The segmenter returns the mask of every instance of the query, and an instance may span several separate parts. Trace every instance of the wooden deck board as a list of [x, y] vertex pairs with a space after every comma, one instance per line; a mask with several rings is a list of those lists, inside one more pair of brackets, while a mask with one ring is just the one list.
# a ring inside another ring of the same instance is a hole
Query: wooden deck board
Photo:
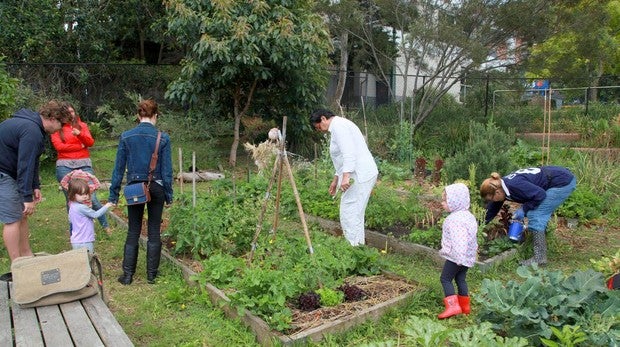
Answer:
[[117, 347], [134, 346], [129, 338], [99, 295], [77, 301], [62, 304], [31, 308], [22, 308], [12, 300], [13, 290], [11, 283], [0, 282], [0, 346], [22, 346], [26, 347], [49, 346], [112, 346]]
[[104, 346], [97, 333], [92, 323], [83, 308], [80, 301], [74, 301], [68, 303], [60, 304], [60, 310], [65, 318], [65, 322], [76, 346]]
[[10, 305], [8, 294], [8, 282], [4, 282], [0, 281], [0, 346], [8, 346], [12, 345], [13, 338], [12, 335], [11, 314], [9, 305]]
[[73, 343], [61, 312], [57, 305], [53, 305], [51, 306], [45, 306], [36, 308], [37, 313], [41, 329], [46, 346], [71, 346]]
[[103, 342], [107, 346], [122, 347], [129, 346], [133, 346], [133, 344], [125, 333], [122, 328], [103, 301], [99, 299], [100, 298], [96, 296], [81, 300], [85, 310]]

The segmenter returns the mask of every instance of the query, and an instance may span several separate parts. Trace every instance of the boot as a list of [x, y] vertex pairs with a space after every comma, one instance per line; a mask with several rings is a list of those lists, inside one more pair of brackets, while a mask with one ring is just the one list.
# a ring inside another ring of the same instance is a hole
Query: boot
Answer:
[[154, 284], [156, 278], [158, 274], [158, 270], [160, 262], [161, 254], [161, 249], [162, 245], [161, 242], [154, 242], [148, 241], [147, 244], [147, 282], [150, 284]]
[[531, 265], [535, 263], [539, 266], [545, 266], [547, 262], [547, 253], [546, 236], [544, 231], [540, 232], [538, 231], [532, 230], [533, 240], [533, 249], [534, 255], [532, 258], [522, 261], [520, 265], [527, 266]]
[[122, 262], [123, 273], [118, 279], [119, 282], [124, 285], [128, 285], [132, 283], [132, 278], [135, 272], [138, 255], [138, 251], [139, 245], [133, 246], [129, 245], [125, 245], [124, 251], [123, 264]]
[[445, 297], [444, 300], [445, 310], [440, 314], [438, 316], [439, 319], [444, 319], [452, 316], [457, 315], [462, 313], [462, 309], [459, 305], [459, 301], [458, 300], [457, 295], [450, 295], [452, 296]]
[[461, 308], [463, 314], [469, 314], [471, 310], [470, 307], [470, 297], [468, 296], [464, 296], [458, 295], [458, 299], [459, 305]]

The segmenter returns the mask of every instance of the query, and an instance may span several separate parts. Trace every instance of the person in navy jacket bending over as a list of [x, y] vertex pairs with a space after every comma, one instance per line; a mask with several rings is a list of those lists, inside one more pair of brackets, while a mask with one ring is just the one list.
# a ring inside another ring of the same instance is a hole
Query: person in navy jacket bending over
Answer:
[[547, 262], [547, 251], [545, 235], [546, 226], [552, 214], [570, 195], [576, 189], [576, 179], [573, 173], [566, 168], [557, 166], [543, 166], [518, 170], [501, 178], [497, 172], [492, 173], [490, 178], [485, 179], [480, 187], [480, 193], [482, 198], [488, 201], [485, 223], [490, 222], [500, 210], [505, 200], [516, 202], [522, 204], [515, 212], [512, 217], [517, 220], [523, 220], [526, 216], [528, 219], [528, 230], [533, 234], [533, 245], [534, 257], [521, 262], [522, 265], [530, 265], [534, 263], [544, 266]]

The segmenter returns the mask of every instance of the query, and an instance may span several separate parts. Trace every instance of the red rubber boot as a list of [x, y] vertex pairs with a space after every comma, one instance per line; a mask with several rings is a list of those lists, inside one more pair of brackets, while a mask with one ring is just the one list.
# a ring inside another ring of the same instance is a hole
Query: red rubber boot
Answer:
[[469, 314], [471, 310], [470, 307], [470, 297], [468, 296], [463, 296], [459, 295], [458, 298], [459, 305], [461, 308], [463, 314]]
[[453, 295], [446, 297], [443, 299], [445, 307], [445, 310], [440, 314], [438, 316], [439, 319], [444, 319], [452, 316], [457, 315], [462, 313], [462, 310], [459, 304], [458, 300], [457, 295]]

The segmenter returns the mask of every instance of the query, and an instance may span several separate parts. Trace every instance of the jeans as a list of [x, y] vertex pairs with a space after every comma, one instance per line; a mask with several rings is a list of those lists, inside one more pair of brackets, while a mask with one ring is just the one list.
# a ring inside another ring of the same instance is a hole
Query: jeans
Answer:
[[146, 204], [147, 215], [148, 213], [147, 229], [148, 243], [160, 243], [161, 239], [160, 235], [163, 210], [165, 202], [165, 194], [163, 186], [155, 182], [151, 182], [149, 190], [150, 191], [151, 201], [145, 204], [127, 205], [128, 217], [128, 232], [125, 245], [134, 247], [138, 245], [142, 227], [142, 223]]
[[546, 192], [546, 197], [536, 209], [528, 211], [527, 215], [528, 221], [528, 229], [533, 232], [545, 232], [547, 224], [551, 216], [558, 207], [569, 197], [576, 187], [576, 178], [575, 178], [567, 185], [563, 187], [550, 188]]
[[93, 254], [94, 252], [94, 242], [88, 242], [84, 243], [72, 243], [72, 249], [87, 248], [90, 253]]
[[[71, 171], [80, 169], [93, 175], [95, 174], [91, 166], [86, 166], [78, 168], [71, 168], [64, 166], [56, 166], [56, 177], [59, 182]], [[102, 206], [101, 202], [97, 199], [96, 191], [91, 194], [92, 206], [93, 210], [99, 210]], [[109, 225], [106, 214], [104, 214], [97, 218], [100, 224], [104, 228], [108, 228]], [[67, 192], [63, 188], [63, 192], [65, 196], [67, 205], [67, 212], [69, 207], [68, 204], [68, 199]], [[70, 226], [70, 232], [71, 230], [71, 224]]]
[[468, 287], [466, 281], [466, 275], [469, 268], [465, 266], [459, 265], [451, 261], [446, 260], [440, 277], [440, 281], [443, 288], [444, 294], [445, 297], [450, 296], [455, 294], [454, 286], [452, 282], [454, 280], [456, 283], [458, 290], [458, 294], [462, 296], [468, 296]]

